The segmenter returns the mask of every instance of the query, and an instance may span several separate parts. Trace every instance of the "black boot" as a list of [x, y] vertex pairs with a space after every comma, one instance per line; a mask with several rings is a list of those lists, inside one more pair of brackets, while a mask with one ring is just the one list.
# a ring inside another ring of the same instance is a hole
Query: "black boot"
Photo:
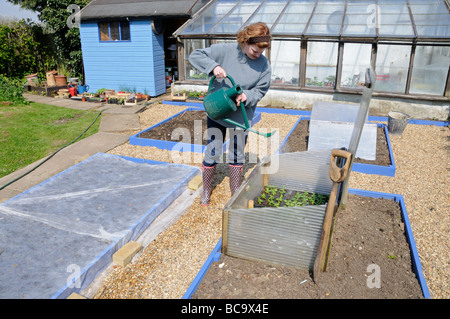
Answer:
[[203, 188], [203, 192], [200, 200], [200, 204], [204, 206], [208, 206], [210, 202], [210, 198], [212, 190], [212, 184], [213, 178], [215, 173], [216, 165], [210, 167], [204, 166], [202, 163], [202, 170]]

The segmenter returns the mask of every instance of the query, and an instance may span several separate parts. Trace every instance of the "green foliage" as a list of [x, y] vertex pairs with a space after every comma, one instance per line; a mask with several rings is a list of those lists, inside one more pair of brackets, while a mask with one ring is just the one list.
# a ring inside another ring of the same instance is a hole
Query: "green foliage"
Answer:
[[320, 194], [306, 192], [296, 192], [294, 196], [288, 195], [287, 191], [285, 187], [279, 188], [275, 186], [266, 185], [260, 195], [257, 199], [257, 203], [260, 205], [266, 204], [266, 205], [274, 207], [279, 207], [283, 205], [287, 207], [301, 206], [310, 205], [323, 205], [328, 202], [329, 196]]
[[20, 81], [16, 80], [12, 80], [7, 78], [2, 75], [0, 75], [0, 101], [7, 101], [15, 103], [13, 104], [20, 103], [26, 103], [26, 101], [23, 97], [23, 87]]
[[[43, 104], [32, 103], [2, 107], [0, 103], [0, 178], [49, 155], [61, 147], [72, 141], [80, 135], [93, 121], [97, 115], [97, 111], [83, 111]], [[85, 138], [97, 132], [100, 122], [98, 119], [96, 122], [81, 138]]]
[[[45, 72], [56, 69], [60, 72], [72, 77], [77, 77], [81, 78], [83, 73], [82, 64], [81, 42], [80, 41], [79, 28], [72, 25], [68, 24], [68, 20], [75, 21], [73, 18], [74, 11], [68, 10], [70, 5], [78, 5], [80, 9], [88, 4], [91, 0], [7, 0], [10, 2], [17, 4], [26, 9], [32, 10], [38, 13], [39, 19], [46, 25], [47, 33], [51, 33], [43, 38], [51, 38], [50, 42], [52, 50], [50, 55], [52, 59], [45, 59], [44, 57], [49, 54], [46, 47], [42, 49], [43, 45], [48, 45], [47, 41], [40, 43], [41, 49], [39, 52], [43, 58], [41, 63], [28, 66], [32, 69], [28, 73], [34, 73], [38, 72], [45, 75]], [[0, 35], [0, 44], [2, 42]], [[15, 76], [22, 76], [13, 74]]]
[[17, 22], [13, 21], [7, 24], [0, 25], [0, 74], [4, 75], [10, 78], [23, 78], [26, 74], [38, 73], [45, 78], [45, 71], [43, 70], [57, 66], [54, 62], [52, 44], [50, 36], [45, 34], [43, 27], [29, 21], [21, 20]]

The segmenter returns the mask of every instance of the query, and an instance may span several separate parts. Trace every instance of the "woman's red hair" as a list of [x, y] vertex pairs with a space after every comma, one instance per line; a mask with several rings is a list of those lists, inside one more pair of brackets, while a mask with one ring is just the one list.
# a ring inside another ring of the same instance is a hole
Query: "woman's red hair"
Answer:
[[[253, 37], [262, 36], [270, 36], [270, 31], [266, 24], [262, 22], [259, 22], [249, 25], [239, 32], [237, 36], [237, 41], [242, 47], [243, 43], [248, 43], [249, 39]], [[270, 46], [270, 41], [266, 42], [259, 42], [254, 44], [258, 46], [263, 49], [271, 47]]]

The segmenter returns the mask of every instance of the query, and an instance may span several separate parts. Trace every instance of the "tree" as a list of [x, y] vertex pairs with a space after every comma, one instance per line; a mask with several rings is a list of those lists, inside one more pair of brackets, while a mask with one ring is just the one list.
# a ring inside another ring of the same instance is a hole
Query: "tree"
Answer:
[[71, 76], [76, 77], [81, 77], [83, 72], [82, 62], [81, 45], [78, 27], [75, 27], [67, 22], [70, 17], [74, 12], [67, 9], [72, 5], [78, 5], [80, 9], [88, 4], [91, 0], [6, 0], [22, 7], [22, 8], [32, 10], [38, 13], [39, 20], [45, 24], [47, 28], [51, 30], [54, 40], [59, 71], [66, 72]]
[[53, 53], [52, 43], [49, 39], [48, 35], [44, 34], [42, 27], [30, 21], [23, 20], [17, 21], [12, 21], [0, 25], [0, 74], [4, 75], [11, 78], [23, 78], [25, 75], [38, 72], [45, 78], [44, 70], [55, 67]]

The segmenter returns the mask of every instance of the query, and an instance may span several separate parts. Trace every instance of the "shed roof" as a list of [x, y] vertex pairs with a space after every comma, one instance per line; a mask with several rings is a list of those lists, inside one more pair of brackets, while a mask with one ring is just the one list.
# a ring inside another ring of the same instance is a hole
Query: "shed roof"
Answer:
[[134, 17], [132, 18], [153, 17], [190, 17], [209, 1], [203, 0], [166, 0], [162, 1], [146, 0], [93, 0], [85, 7], [80, 12], [82, 21], [89, 20], [99, 20], [104, 19]]
[[335, 38], [398, 39], [407, 40], [450, 41], [450, 17], [448, 0], [266, 0], [262, 1], [248, 0], [214, 0], [178, 30], [174, 34], [183, 37], [209, 37], [232, 36], [247, 25], [254, 22], [263, 21], [271, 28], [271, 32], [274, 37], [312, 38]]

